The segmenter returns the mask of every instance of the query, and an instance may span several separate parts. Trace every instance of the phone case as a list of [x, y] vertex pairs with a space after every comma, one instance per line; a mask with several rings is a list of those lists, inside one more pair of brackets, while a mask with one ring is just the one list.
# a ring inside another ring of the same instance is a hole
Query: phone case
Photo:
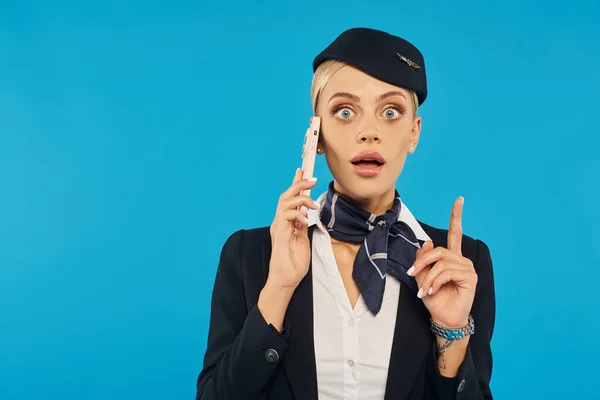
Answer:
[[[320, 130], [320, 117], [315, 117], [312, 117], [312, 119], [310, 126], [306, 132], [303, 146], [302, 157], [302, 163], [303, 179], [313, 178], [317, 147]], [[310, 196], [310, 190], [302, 190], [302, 195]]]

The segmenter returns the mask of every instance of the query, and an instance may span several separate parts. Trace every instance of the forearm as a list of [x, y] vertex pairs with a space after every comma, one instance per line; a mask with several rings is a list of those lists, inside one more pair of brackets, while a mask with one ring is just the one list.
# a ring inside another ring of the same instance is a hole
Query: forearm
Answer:
[[[432, 390], [433, 395], [430, 399], [441, 400], [489, 400], [493, 398], [490, 387], [490, 382], [492, 370], [492, 361], [491, 340], [494, 328], [495, 316], [495, 300], [492, 265], [489, 250], [483, 242], [477, 241], [476, 255], [474, 262], [478, 275], [478, 287], [471, 311], [474, 330], [463, 339], [459, 339], [448, 343], [441, 336], [436, 334], [432, 344], [432, 352], [429, 367]], [[446, 327], [457, 329], [468, 321], [463, 321], [457, 325]], [[437, 325], [445, 326], [444, 321], [434, 320]]]
[[294, 290], [293, 288], [284, 288], [274, 283], [267, 281], [259, 296], [258, 302], [257, 306], [267, 324], [272, 324], [280, 333], [282, 330], [286, 312], [292, 297]]
[[[208, 341], [202, 370], [197, 381], [197, 399], [208, 400], [235, 400], [245, 398], [258, 398], [276, 370], [286, 350], [288, 337], [280, 332], [266, 320], [256, 304], [248, 308], [241, 262], [245, 253], [243, 242], [245, 231], [239, 231], [228, 239], [222, 251], [212, 296]], [[266, 301], [270, 306], [273, 301]], [[273, 296], [265, 296], [267, 300]]]
[[460, 367], [462, 364], [465, 358], [469, 341], [469, 335], [465, 338], [457, 340], [449, 340], [436, 336], [437, 346], [437, 368], [442, 376], [451, 378], [456, 376]]

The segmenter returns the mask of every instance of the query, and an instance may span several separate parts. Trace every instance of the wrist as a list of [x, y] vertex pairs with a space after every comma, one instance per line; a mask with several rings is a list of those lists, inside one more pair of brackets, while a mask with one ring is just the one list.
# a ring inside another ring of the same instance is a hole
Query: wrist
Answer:
[[293, 288], [283, 287], [267, 282], [260, 293], [257, 306], [267, 324], [272, 325], [281, 333], [283, 329], [283, 324], [287, 310], [293, 294]]
[[285, 301], [289, 302], [294, 293], [296, 289], [297, 285], [282, 284], [273, 279], [268, 278], [262, 291], [268, 293], [269, 297], [275, 300]]
[[443, 344], [452, 345], [453, 348], [463, 349], [467, 348], [470, 340], [470, 336], [467, 336], [463, 338], [459, 339], [446, 339], [442, 337], [436, 335], [435, 337], [438, 344], [438, 345]]
[[469, 318], [468, 316], [456, 322], [449, 323], [445, 321], [432, 317], [431, 319], [435, 324], [445, 328], [448, 329], [460, 329], [469, 324]]
[[455, 341], [466, 338], [475, 333], [475, 326], [474, 321], [471, 315], [469, 315], [466, 323], [461, 326], [455, 327], [451, 327], [454, 325], [448, 325], [441, 323], [437, 322], [432, 317], [430, 323], [431, 330], [437, 337], [451, 341]]

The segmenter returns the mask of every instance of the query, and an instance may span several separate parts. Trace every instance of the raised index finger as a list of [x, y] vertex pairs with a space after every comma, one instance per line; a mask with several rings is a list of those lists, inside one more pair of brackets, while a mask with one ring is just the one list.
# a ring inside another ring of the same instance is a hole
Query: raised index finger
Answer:
[[458, 254], [462, 254], [461, 246], [462, 244], [462, 212], [464, 201], [464, 197], [459, 197], [455, 202], [452, 209], [448, 234], [448, 249]]

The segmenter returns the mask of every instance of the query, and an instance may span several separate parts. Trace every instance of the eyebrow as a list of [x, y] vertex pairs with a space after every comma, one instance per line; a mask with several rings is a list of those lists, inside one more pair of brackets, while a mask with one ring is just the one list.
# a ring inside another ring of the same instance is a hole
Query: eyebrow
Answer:
[[[338, 92], [331, 96], [329, 103], [334, 99], [340, 97], [347, 98], [355, 102], [360, 102], [360, 98], [353, 94], [346, 92]], [[394, 96], [403, 96], [406, 100], [406, 96], [400, 91], [389, 91], [377, 97], [375, 100], [376, 103], [380, 102], [385, 99]]]
[[360, 102], [360, 98], [357, 96], [350, 93], [344, 92], [338, 92], [334, 94], [333, 94], [330, 99], [329, 101], [330, 103], [333, 99], [341, 97], [343, 98], [347, 98], [355, 102]]
[[379, 102], [389, 97], [396, 96], [400, 96], [405, 98], [406, 100], [406, 96], [400, 91], [390, 91], [384, 94], [383, 94], [377, 98], [376, 97], [376, 102]]

